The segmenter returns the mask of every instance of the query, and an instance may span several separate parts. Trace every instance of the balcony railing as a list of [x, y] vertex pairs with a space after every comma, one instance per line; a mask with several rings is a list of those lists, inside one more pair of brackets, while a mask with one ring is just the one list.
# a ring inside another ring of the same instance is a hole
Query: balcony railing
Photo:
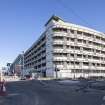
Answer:
[[52, 36], [66, 36], [68, 34], [65, 32], [50, 32], [54, 35]]
[[64, 42], [62, 39], [62, 41], [58, 40], [54, 40], [53, 43], [54, 44], [62, 44], [63, 46]]
[[54, 60], [61, 61], [66, 61], [67, 59], [67, 57], [53, 57]]

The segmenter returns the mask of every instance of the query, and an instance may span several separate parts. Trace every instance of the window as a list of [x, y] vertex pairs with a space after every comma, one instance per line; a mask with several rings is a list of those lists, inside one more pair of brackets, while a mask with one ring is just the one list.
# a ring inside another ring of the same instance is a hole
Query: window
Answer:
[[86, 55], [83, 55], [84, 58], [86, 58]]
[[99, 57], [95, 56], [93, 56], [93, 59], [97, 59], [95, 60], [101, 59]]
[[73, 42], [74, 42], [74, 38], [69, 39]]
[[93, 66], [95, 66], [95, 63], [92, 63]]
[[82, 34], [82, 32], [81, 31], [77, 31], [77, 34]]
[[99, 62], [98, 64], [97, 62], [97, 66], [100, 66]]
[[80, 47], [76, 46], [75, 45], [75, 50], [80, 50]]
[[70, 46], [69, 45], [65, 46], [69, 49]]
[[67, 53], [62, 53], [63, 56], [67, 57]]
[[67, 29], [65, 28], [53, 28], [53, 30], [52, 28], [53, 32], [67, 32]]
[[63, 36], [54, 36], [53, 39], [60, 40], [58, 39], [63, 40]]
[[78, 42], [81, 43], [83, 41], [80, 39], [78, 39]]
[[71, 65], [74, 65], [74, 62], [71, 62]]
[[91, 48], [85, 48], [84, 46], [83, 50], [87, 51], [91, 51]]
[[86, 44], [86, 40], [83, 40], [83, 43]]
[[84, 67], [85, 66], [88, 66], [90, 64], [87, 62], [83, 62]]
[[74, 46], [71, 46], [72, 51], [74, 48]]
[[92, 41], [87, 42], [90, 44], [88, 45], [92, 44]]
[[68, 60], [67, 62], [68, 66], [70, 63]]
[[79, 62], [75, 62], [75, 65], [79, 65]]
[[53, 45], [55, 49], [56, 48], [63, 48], [63, 45]]
[[74, 57], [74, 54], [71, 54], [71, 57]]
[[82, 58], [82, 55], [81, 54], [77, 54], [77, 57]]
[[84, 32], [84, 35], [88, 37], [89, 37], [93, 36], [89, 33]]
[[99, 36], [95, 36], [97, 37], [95, 38], [100, 40], [100, 37]]
[[71, 38], [67, 37], [67, 41], [71, 40], [69, 39]]
[[105, 42], [105, 38], [100, 39], [104, 42]]
[[74, 30], [70, 30], [71, 33], [74, 34]]
[[91, 59], [91, 55], [88, 55], [88, 59]]

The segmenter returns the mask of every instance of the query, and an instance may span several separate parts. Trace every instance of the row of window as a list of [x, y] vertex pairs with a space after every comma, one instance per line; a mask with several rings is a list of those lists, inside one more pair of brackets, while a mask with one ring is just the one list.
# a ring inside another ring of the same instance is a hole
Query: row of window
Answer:
[[40, 62], [43, 60], [47, 59], [46, 58], [44, 55], [43, 57], [33, 58], [26, 60], [25, 59], [25, 63], [32, 62], [34, 61], [35, 63]]
[[[41, 63], [43, 64], [40, 64], [34, 67], [35, 69], [43, 67], [47, 66], [46, 65], [46, 63]], [[34, 66], [34, 63], [30, 63], [28, 64], [27, 65], [26, 63], [25, 68], [32, 67]]]
[[78, 69], [76, 70], [71, 70], [72, 73], [105, 73], [105, 70], [87, 70], [89, 69], [85, 70]]
[[30, 55], [23, 57], [25, 58], [25, 62], [26, 61], [30, 60], [28, 61], [36, 59], [39, 57], [40, 57], [46, 53], [46, 50], [44, 50], [40, 52], [33, 54], [35, 53], [32, 54], [28, 54]]
[[[67, 41], [73, 42], [78, 44], [79, 43], [88, 45], [92, 45], [97, 47], [101, 47], [105, 48], [105, 45], [101, 43], [92, 41], [85, 40], [72, 38], [67, 38]], [[55, 37], [54, 40], [54, 42], [59, 41], [63, 41], [64, 43], [64, 41], [63, 37]]]
[[99, 53], [105, 54], [105, 51], [104, 51], [100, 49], [94, 49], [96, 48], [92, 49], [94, 48], [90, 48], [82, 46], [81, 47], [77, 46], [66, 45], [66, 46], [58, 44], [55, 44], [53, 45], [54, 49], [59, 49], [63, 50], [65, 47], [68, 51], [68, 49], [74, 50], [75, 52], [75, 50], [86, 51], [90, 52]]
[[75, 66], [76, 65], [80, 66], [78, 65], [85, 66], [98, 66], [105, 67], [105, 64], [98, 63], [94, 63], [84, 62], [79, 62], [75, 61], [77, 62], [69, 61], [64, 62], [66, 61], [54, 61], [54, 64], [58, 65], [62, 65], [66, 64], [74, 66], [73, 65]]
[[47, 66], [46, 65], [46, 63], [42, 63], [41, 65], [38, 65], [33, 68], [37, 69], [43, 67]]
[[[24, 56], [27, 57], [28, 57], [34, 54], [35, 53], [37, 53], [41, 50], [46, 47], [46, 43], [44, 42], [43, 44], [40, 40], [37, 44], [35, 44], [33, 48], [32, 48], [27, 52], [26, 52]], [[38, 43], [39, 43], [39, 44], [38, 45]]]
[[55, 32], [65, 32], [65, 33], [69, 32], [73, 34], [77, 34], [76, 33], [81, 35], [85, 35], [84, 36], [96, 39], [101, 40], [105, 42], [105, 38], [103, 38], [99, 36], [98, 36], [88, 33], [80, 31], [76, 31], [71, 29], [64, 28], [60, 28], [56, 27], [58, 28], [53, 28], [52, 31]]

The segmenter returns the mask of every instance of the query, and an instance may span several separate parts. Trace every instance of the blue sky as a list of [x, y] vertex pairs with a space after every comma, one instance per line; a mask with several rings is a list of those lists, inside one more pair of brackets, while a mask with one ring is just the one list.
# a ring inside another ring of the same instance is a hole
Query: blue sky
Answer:
[[105, 32], [105, 0], [0, 0], [0, 46], [1, 44], [0, 51], [0, 67], [3, 66], [5, 66], [7, 62], [13, 62], [13, 61], [17, 56], [20, 53], [24, 50], [25, 51], [29, 48], [36, 39], [40, 36], [44, 29], [44, 25], [50, 17], [51, 16], [54, 14], [58, 15], [59, 16], [66, 21], [78, 24], [93, 28], [100, 31]]

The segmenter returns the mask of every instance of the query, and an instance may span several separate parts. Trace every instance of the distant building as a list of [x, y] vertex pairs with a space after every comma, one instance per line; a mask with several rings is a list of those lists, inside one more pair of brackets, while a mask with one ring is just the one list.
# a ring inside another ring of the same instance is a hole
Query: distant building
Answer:
[[7, 72], [7, 68], [6, 67], [2, 67], [1, 70], [3, 75], [5, 75], [9, 72]]
[[11, 63], [7, 63], [6, 67], [7, 65], [7, 74], [11, 74], [10, 69]]
[[10, 67], [10, 70], [11, 74], [15, 74], [20, 75], [22, 74], [23, 64], [23, 54], [19, 54], [15, 60], [13, 62]]
[[45, 25], [45, 30], [38, 40], [25, 52], [24, 57], [25, 71], [29, 71], [33, 70], [33, 71], [38, 73], [42, 76], [46, 77], [56, 77], [54, 76], [63, 77], [68, 77], [73, 78], [77, 77], [98, 76], [105, 76], [105, 34], [101, 32], [82, 26], [70, 23], [64, 21], [60, 18], [56, 16], [52, 16]]

